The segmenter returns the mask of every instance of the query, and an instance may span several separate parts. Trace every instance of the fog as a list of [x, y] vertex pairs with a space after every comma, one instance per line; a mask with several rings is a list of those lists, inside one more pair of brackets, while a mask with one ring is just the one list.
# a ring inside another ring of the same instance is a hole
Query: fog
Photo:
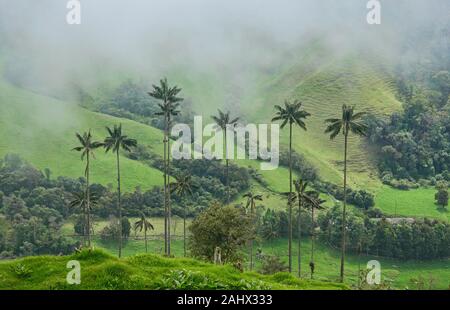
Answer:
[[[337, 54], [362, 48], [369, 49], [375, 54], [382, 54], [392, 58], [401, 56], [405, 35], [430, 29], [435, 24], [450, 19], [450, 0], [381, 0], [381, 25], [368, 25], [366, 21], [366, 0], [347, 0], [343, 1], [321, 0], [88, 0], [81, 0], [81, 25], [68, 25], [66, 21], [67, 0], [0, 0], [0, 60], [12, 71], [15, 78], [27, 87], [34, 88], [51, 93], [67, 89], [74, 85], [87, 85], [107, 77], [109, 72], [125, 72], [146, 80], [149, 84], [175, 67], [211, 72], [216, 75], [231, 71], [235, 76], [262, 65], [269, 65], [283, 60], [286, 51], [301, 53], [301, 47], [315, 38], [320, 38]], [[408, 43], [411, 51], [417, 50], [420, 38]]]

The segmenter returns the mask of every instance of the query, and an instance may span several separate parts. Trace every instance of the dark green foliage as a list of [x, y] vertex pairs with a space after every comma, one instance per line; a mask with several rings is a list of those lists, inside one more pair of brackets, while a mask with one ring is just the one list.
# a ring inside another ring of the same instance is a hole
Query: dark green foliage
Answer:
[[450, 107], [445, 106], [441, 108], [432, 105], [424, 93], [418, 92], [413, 94], [411, 101], [405, 103], [403, 112], [395, 113], [387, 120], [372, 116], [368, 118], [369, 128], [369, 139], [379, 147], [379, 168], [384, 182], [389, 184], [392, 178], [411, 180], [417, 180], [421, 178], [431, 178], [441, 174], [446, 180], [450, 177], [449, 173], [450, 169]]
[[[371, 208], [375, 205], [374, 195], [364, 190], [355, 191], [347, 187], [347, 202], [358, 207], [362, 209], [367, 210]], [[316, 181], [313, 186], [318, 190], [333, 196], [338, 200], [342, 201], [344, 197], [344, 192], [342, 187], [336, 185], [331, 183]]]
[[11, 266], [11, 272], [13, 272], [18, 278], [23, 279], [28, 278], [32, 273], [32, 269], [20, 263]]
[[435, 195], [435, 199], [437, 204], [443, 208], [444, 208], [447, 206], [448, 206], [449, 195], [448, 190], [448, 184], [445, 182], [440, 181], [436, 186], [437, 193]]
[[121, 224], [122, 222], [122, 227], [119, 226], [117, 218], [111, 218], [110, 223], [101, 230], [100, 235], [102, 241], [105, 242], [117, 242], [119, 241], [120, 231], [122, 234], [122, 238], [126, 239], [130, 236], [131, 228], [131, 224], [128, 218], [126, 217], [122, 217]]
[[[372, 116], [368, 118], [369, 128], [369, 138], [371, 142], [376, 144], [379, 154], [379, 168], [382, 175], [387, 175], [397, 179], [416, 180], [423, 178], [431, 179], [439, 175], [450, 181], [450, 75], [450, 45], [442, 42], [449, 42], [448, 22], [447, 24], [435, 24], [433, 30], [427, 29], [408, 34], [413, 40], [423, 41], [421, 49], [417, 50], [409, 61], [399, 64], [396, 70], [397, 85], [399, 97], [403, 104], [403, 110], [394, 114], [388, 119]], [[399, 186], [406, 187], [405, 182]], [[389, 183], [387, 177], [385, 183]]]
[[[267, 209], [262, 216], [261, 223], [258, 228], [258, 233], [261, 237], [270, 242], [272, 240], [282, 237], [287, 237], [288, 235], [287, 225], [288, 221], [288, 215], [286, 211], [276, 211], [271, 209]], [[311, 229], [311, 218], [309, 213], [306, 208], [302, 208], [301, 215], [301, 236], [309, 236]], [[298, 220], [293, 221], [293, 236], [297, 238], [298, 236]], [[298, 215], [298, 208], [296, 208], [294, 213], [295, 217]]]
[[192, 223], [189, 229], [191, 233], [189, 245], [193, 256], [213, 262], [214, 251], [217, 246], [221, 249], [221, 256], [222, 262], [228, 263], [242, 261], [243, 257], [241, 251], [244, 245], [254, 237], [253, 222], [252, 217], [246, 213], [244, 209], [231, 206], [222, 206], [218, 204], [213, 204], [202, 212]]
[[173, 270], [163, 275], [162, 279], [159, 280], [157, 284], [157, 289], [164, 290], [270, 290], [271, 286], [259, 280], [249, 280], [243, 279], [231, 281], [216, 278], [216, 276], [203, 273], [203, 272], [182, 269], [180, 270]]
[[285, 272], [289, 269], [288, 268], [284, 262], [277, 256], [273, 255], [267, 255], [263, 257], [261, 269], [259, 271], [260, 273], [268, 275], [274, 274], [280, 272]]
[[[292, 169], [297, 173], [302, 176], [303, 179], [310, 182], [318, 180], [318, 176], [317, 169], [311, 164], [307, 161], [303, 155], [296, 152], [292, 149], [291, 159]], [[285, 149], [280, 150], [279, 164], [285, 167], [289, 167], [289, 151]]]
[[[380, 219], [371, 219], [353, 212], [349, 212], [347, 219], [347, 250], [358, 253], [360, 243], [362, 251], [368, 254], [405, 259], [429, 259], [444, 258], [450, 256], [450, 224], [438, 221], [425, 219], [423, 220], [416, 219], [412, 223], [405, 220], [398, 220], [395, 222], [391, 222], [384, 218]], [[341, 239], [341, 231], [340, 227], [341, 221], [340, 207], [336, 206], [320, 216], [318, 221], [321, 229], [321, 236], [322, 240], [334, 246], [339, 246]]]
[[[162, 119], [155, 117], [155, 113], [159, 111], [158, 100], [147, 95], [146, 88], [147, 86], [136, 83], [130, 79], [121, 84], [113, 91], [104, 95], [106, 98], [96, 108], [99, 112], [140, 122], [160, 129], [164, 129], [164, 123]], [[184, 100], [183, 109], [183, 113], [174, 116], [174, 121], [177, 122], [191, 124], [193, 119], [193, 113], [191, 108], [192, 104], [189, 100]]]

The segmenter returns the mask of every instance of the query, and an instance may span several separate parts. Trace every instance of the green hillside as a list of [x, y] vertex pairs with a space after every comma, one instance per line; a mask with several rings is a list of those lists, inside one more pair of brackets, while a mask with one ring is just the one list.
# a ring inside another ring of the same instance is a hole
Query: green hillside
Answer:
[[[299, 280], [292, 275], [285, 273], [276, 274], [272, 276], [264, 276], [256, 273], [240, 272], [230, 265], [218, 266], [191, 259], [170, 259], [150, 254], [133, 256], [121, 259], [116, 258], [101, 251], [97, 250], [92, 252], [86, 251], [69, 256], [49, 256], [29, 257], [12, 261], [0, 262], [0, 289], [213, 289], [217, 288], [230, 289], [346, 289], [346, 285], [317, 281]], [[69, 260], [79, 260], [81, 268], [81, 284], [76, 286], [67, 284], [66, 275], [70, 270], [65, 267]]]
[[[307, 132], [295, 129], [293, 147], [300, 153], [304, 154], [319, 170], [321, 176], [328, 181], [339, 183], [342, 179], [343, 139], [339, 137], [332, 141], [323, 133], [325, 128], [324, 119], [340, 116], [342, 103], [356, 106], [358, 111], [365, 111], [380, 114], [388, 114], [400, 108], [400, 104], [395, 97], [395, 91], [389, 76], [376, 60], [368, 63], [368, 55], [359, 54], [333, 57], [320, 47], [313, 47], [308, 50], [291, 66], [273, 76], [262, 79], [257, 93], [246, 98], [246, 112], [253, 117], [255, 121], [268, 122], [273, 113], [273, 104], [283, 104], [285, 99], [300, 99], [304, 104], [306, 110], [313, 115], [307, 120]], [[380, 184], [378, 180], [374, 161], [367, 146], [360, 138], [350, 137], [349, 168], [350, 186], [357, 188], [377, 188]], [[287, 146], [288, 138], [288, 130], [283, 130], [280, 142]]]
[[[39, 169], [50, 168], [52, 172], [52, 177], [65, 176], [77, 178], [83, 175], [84, 164], [80, 158], [80, 154], [71, 150], [78, 142], [75, 136], [75, 132], [82, 132], [91, 129], [95, 138], [99, 140], [103, 139], [106, 132], [105, 126], [111, 126], [122, 122], [125, 133], [158, 154], [162, 154], [162, 135], [159, 130], [131, 121], [91, 112], [82, 108], [77, 105], [37, 94], [18, 88], [0, 78], [0, 157], [8, 153], [16, 153]], [[121, 165], [123, 170], [122, 183], [125, 190], [133, 190], [137, 185], [145, 189], [161, 183], [162, 173], [139, 162], [122, 157]], [[92, 180], [105, 185], [111, 183], [115, 186], [116, 173], [114, 155], [105, 153], [101, 148], [95, 153], [96, 158], [93, 162], [91, 170]]]

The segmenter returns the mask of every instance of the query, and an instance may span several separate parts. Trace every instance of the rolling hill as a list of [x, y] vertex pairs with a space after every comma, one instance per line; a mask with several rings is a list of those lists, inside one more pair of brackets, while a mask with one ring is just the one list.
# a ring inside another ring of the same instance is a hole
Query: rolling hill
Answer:
[[[95, 139], [102, 140], [106, 132], [105, 127], [122, 123], [125, 134], [137, 139], [139, 143], [145, 145], [154, 152], [160, 154], [162, 153], [162, 133], [157, 129], [131, 121], [97, 113], [91, 112], [77, 105], [37, 94], [14, 86], [0, 77], [0, 156], [10, 153], [16, 153], [39, 169], [51, 168], [52, 177], [65, 176], [76, 178], [83, 175], [84, 164], [80, 159], [80, 154], [72, 150], [78, 143], [74, 132], [82, 132], [91, 129]], [[122, 157], [121, 163], [123, 171], [122, 182], [125, 190], [133, 190], [137, 185], [145, 189], [162, 183], [162, 173], [139, 162]], [[110, 183], [115, 187], [116, 181], [115, 159], [113, 155], [105, 154], [102, 149], [95, 151], [96, 158], [92, 163], [91, 173], [92, 181], [106, 185]]]

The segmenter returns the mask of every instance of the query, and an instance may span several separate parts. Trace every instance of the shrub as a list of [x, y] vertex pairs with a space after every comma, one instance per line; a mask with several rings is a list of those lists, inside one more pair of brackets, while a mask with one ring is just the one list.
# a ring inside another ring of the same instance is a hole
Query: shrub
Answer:
[[260, 270], [260, 273], [268, 275], [274, 274], [280, 272], [284, 272], [288, 270], [287, 266], [285, 264], [279, 257], [272, 255], [268, 255], [263, 258], [262, 266]]
[[32, 273], [32, 269], [20, 263], [19, 263], [10, 267], [11, 271], [19, 278], [21, 279], [28, 278]]
[[242, 261], [242, 254], [240, 250], [250, 239], [254, 238], [255, 232], [253, 221], [250, 215], [246, 214], [243, 208], [231, 206], [222, 206], [218, 204], [214, 204], [205, 210], [194, 220], [189, 228], [191, 232], [189, 245], [193, 256], [211, 261], [213, 261], [214, 253], [216, 246], [220, 248], [222, 262], [227, 263]]

